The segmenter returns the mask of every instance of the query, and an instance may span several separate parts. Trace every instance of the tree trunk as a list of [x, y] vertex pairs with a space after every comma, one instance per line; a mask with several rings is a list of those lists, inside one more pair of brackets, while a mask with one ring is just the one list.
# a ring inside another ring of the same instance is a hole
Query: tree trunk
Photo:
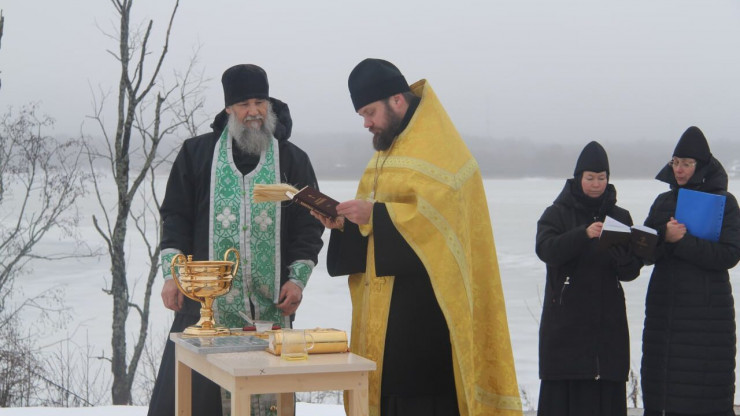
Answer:
[[[154, 112], [155, 123], [147, 128], [144, 121], [138, 118], [146, 107], [146, 97], [156, 85], [156, 81], [168, 48], [170, 32], [179, 1], [175, 0], [162, 50], [151, 74], [144, 74], [145, 62], [149, 55], [148, 44], [153, 23], [150, 19], [144, 34], [134, 41], [130, 37], [130, 13], [133, 0], [111, 0], [120, 18], [119, 35], [119, 53], [117, 57], [121, 68], [117, 101], [117, 112], [118, 116], [114, 138], [108, 141], [108, 155], [104, 157], [110, 162], [117, 189], [117, 199], [114, 219], [109, 217], [107, 213], [115, 211], [102, 202], [101, 191], [96, 183], [96, 188], [105, 220], [105, 227], [93, 218], [97, 230], [107, 243], [111, 262], [111, 284], [109, 292], [113, 299], [111, 347], [111, 369], [113, 377], [111, 392], [113, 405], [132, 405], [132, 388], [138, 363], [147, 335], [151, 288], [156, 272], [149, 271], [143, 309], [134, 303], [129, 292], [125, 250], [128, 223], [134, 198], [147, 175], [155, 159], [162, 134], [159, 128], [162, 97], [158, 95]], [[138, 311], [141, 322], [138, 338], [135, 343], [133, 353], [128, 364], [127, 331], [127, 318], [132, 307]], [[143, 159], [143, 166], [132, 171], [130, 164], [132, 157], [131, 151]], [[131, 145], [132, 133], [135, 129], [142, 135], [135, 140], [141, 140], [142, 144]], [[104, 131], [101, 112], [98, 108], [99, 113], [94, 117]], [[146, 246], [151, 247], [146, 233], [142, 233]], [[135, 224], [142, 217], [134, 217]], [[153, 245], [159, 247], [158, 239]]]
[[112, 388], [112, 400], [114, 405], [131, 405], [131, 389], [133, 374], [128, 374], [126, 359], [127, 346], [126, 339], [126, 326], [129, 308], [129, 298], [124, 248], [126, 229], [127, 213], [121, 222], [117, 223], [112, 239], [111, 262], [111, 272], [112, 280], [111, 291], [113, 298], [113, 315], [111, 343], [112, 347], [112, 356], [111, 365], [113, 377]]

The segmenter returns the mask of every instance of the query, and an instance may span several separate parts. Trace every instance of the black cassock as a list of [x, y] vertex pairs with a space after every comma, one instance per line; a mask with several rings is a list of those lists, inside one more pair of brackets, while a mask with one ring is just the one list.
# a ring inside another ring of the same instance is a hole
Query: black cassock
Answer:
[[[453, 371], [451, 346], [448, 327], [437, 301], [428, 275], [420, 259], [391, 222], [385, 203], [375, 203], [373, 210], [373, 230], [375, 249], [375, 267], [377, 276], [395, 276], [386, 333], [381, 386], [381, 416], [392, 416], [396, 414], [411, 415], [453, 415], [458, 413]], [[358, 226], [346, 220], [344, 231], [332, 230], [327, 257], [329, 275], [336, 276], [365, 272], [368, 239], [360, 234]]]
[[[185, 141], [172, 168], [168, 182], [165, 197], [160, 211], [163, 223], [162, 249], [175, 248], [186, 254], [193, 254], [194, 260], [207, 260], [209, 251], [210, 184], [213, 153], [228, 118], [223, 111], [216, 118], [212, 126], [214, 131]], [[289, 280], [288, 265], [297, 260], [310, 260], [317, 264], [318, 254], [323, 244], [321, 237], [324, 228], [307, 210], [295, 204], [285, 204], [281, 211], [281, 285]], [[279, 148], [281, 181], [300, 187], [307, 185], [317, 187], [316, 178], [307, 154], [288, 141], [292, 124], [287, 105], [271, 97], [273, 108], [278, 117], [278, 127], [275, 133]], [[149, 406], [148, 416], [174, 416], [175, 368], [174, 343], [168, 339]], [[192, 388], [192, 415], [221, 415], [221, 402], [220, 387], [193, 371]], [[199, 318], [200, 304], [186, 297], [183, 309], [176, 313], [170, 332], [181, 332], [187, 327], [196, 323]], [[234, 146], [234, 162], [243, 175], [253, 170], [259, 161], [259, 157], [239, 153], [238, 147]]]

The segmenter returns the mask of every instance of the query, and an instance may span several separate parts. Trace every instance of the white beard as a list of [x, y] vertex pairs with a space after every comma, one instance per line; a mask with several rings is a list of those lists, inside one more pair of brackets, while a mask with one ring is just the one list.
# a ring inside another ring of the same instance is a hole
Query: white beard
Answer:
[[232, 114], [229, 115], [228, 122], [228, 131], [236, 146], [242, 151], [248, 154], [255, 155], [259, 155], [268, 148], [273, 137], [277, 121], [277, 118], [272, 109], [271, 103], [268, 103], [268, 110], [262, 124], [259, 128], [248, 127], [249, 120], [262, 119], [262, 116], [248, 116], [243, 120], [239, 120]]

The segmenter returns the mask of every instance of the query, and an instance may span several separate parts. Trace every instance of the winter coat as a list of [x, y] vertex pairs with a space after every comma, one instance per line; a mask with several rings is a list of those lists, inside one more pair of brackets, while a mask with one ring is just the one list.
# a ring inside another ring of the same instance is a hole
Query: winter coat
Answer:
[[[160, 213], [162, 218], [162, 249], [174, 248], [193, 256], [194, 260], [206, 260], [209, 255], [209, 239], [211, 168], [216, 145], [226, 125], [228, 116], [223, 110], [215, 119], [212, 125], [213, 131], [185, 141], [172, 167]], [[294, 260], [305, 259], [315, 262], [323, 243], [321, 237], [324, 227], [305, 209], [295, 204], [281, 208], [281, 285], [290, 279], [288, 267]], [[313, 169], [307, 154], [289, 141], [292, 124], [288, 106], [280, 101], [270, 97], [278, 121], [274, 135], [278, 142], [280, 158], [280, 176], [283, 181], [301, 187], [306, 185], [317, 186]], [[148, 416], [169, 416], [175, 414], [175, 358], [174, 343], [167, 339], [157, 378], [153, 389]], [[193, 372], [191, 405], [193, 415], [221, 414], [221, 391], [219, 386], [197, 372]], [[200, 315], [200, 304], [186, 297], [181, 311], [176, 313], [169, 332], [180, 332], [197, 322]], [[237, 166], [247, 165], [251, 162], [243, 159], [234, 161]]]
[[630, 281], [638, 276], [642, 263], [635, 256], [629, 256], [618, 263], [607, 250], [597, 247], [598, 239], [589, 239], [585, 229], [595, 221], [603, 221], [607, 215], [627, 225], [633, 225], [629, 211], [616, 206], [616, 190], [613, 185], [608, 185], [601, 206], [589, 207], [577, 197], [572, 189], [581, 185], [575, 180], [570, 178], [552, 205], [546, 209], [537, 224], [536, 253], [547, 266], [546, 286], [540, 327], [539, 358], [540, 378], [544, 380], [573, 380], [580, 379], [626, 381], [629, 369], [629, 337], [624, 294], [620, 281]]
[[709, 163], [697, 170], [685, 188], [727, 196], [720, 240], [716, 243], [687, 234], [676, 243], [664, 242], [666, 224], [675, 213], [678, 187], [671, 168], [667, 166], [655, 178], [669, 184], [672, 190], [658, 195], [644, 224], [659, 231], [659, 242], [656, 252], [656, 261], [647, 292], [641, 375], [644, 406], [649, 410], [691, 414], [727, 411], [732, 408], [734, 396], [736, 342], [733, 298], [728, 271], [740, 261], [740, 215], [737, 202], [733, 195], [727, 192], [728, 178], [723, 166], [713, 157]]
[[[173, 248], [192, 255], [194, 260], [207, 260], [209, 253], [209, 237], [211, 174], [213, 155], [221, 134], [227, 123], [228, 116], [223, 110], [215, 119], [212, 125], [213, 131], [185, 141], [174, 163], [167, 186], [165, 197], [160, 211], [163, 223], [161, 249]], [[297, 260], [309, 260], [316, 264], [323, 242], [321, 238], [323, 227], [306, 209], [295, 204], [286, 203], [281, 212], [281, 280], [281, 285], [289, 280], [289, 265]], [[315, 175], [310, 160], [305, 152], [289, 141], [292, 124], [288, 106], [277, 99], [271, 98], [273, 109], [279, 119], [274, 135], [278, 142], [280, 159], [280, 175], [283, 181], [300, 188], [306, 185], [318, 187]], [[184, 313], [200, 316], [200, 304], [185, 297]]]

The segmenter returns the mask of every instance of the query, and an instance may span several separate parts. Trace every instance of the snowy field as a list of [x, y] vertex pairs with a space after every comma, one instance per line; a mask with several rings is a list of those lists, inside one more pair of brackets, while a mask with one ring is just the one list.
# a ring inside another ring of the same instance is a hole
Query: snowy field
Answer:
[[[545, 269], [534, 253], [534, 241], [537, 221], [542, 212], [560, 192], [565, 179], [515, 179], [509, 180], [489, 179], [485, 183], [503, 284], [516, 368], [525, 408], [536, 407], [539, 385], [537, 356], [538, 330]], [[63, 289], [71, 319], [67, 326], [51, 332], [39, 343], [54, 348], [54, 341], [70, 336], [83, 345], [88, 341], [94, 351], [110, 351], [111, 300], [101, 289], [107, 285], [109, 264], [107, 257], [34, 264], [34, 271], [16, 284], [27, 297], [53, 286]], [[320, 261], [306, 289], [295, 323], [298, 328], [327, 327], [350, 331], [351, 309], [345, 277], [329, 277], [326, 271], [324, 249]], [[668, 189], [666, 185], [654, 180], [622, 180], [618, 177], [611, 177], [618, 190], [618, 204], [630, 211], [635, 222], [642, 223], [656, 194]], [[630, 328], [632, 368], [639, 373], [642, 325], [644, 317], [644, 299], [651, 268], [646, 266], [638, 280], [624, 284]], [[155, 343], [163, 343], [173, 315], [162, 306], [159, 296], [162, 281], [158, 281], [154, 288], [150, 333]], [[352, 181], [324, 181], [320, 183], [323, 191], [341, 201], [353, 197], [356, 183]], [[92, 226], [91, 215], [99, 209], [91, 197], [80, 206], [90, 210], [81, 223], [80, 234], [93, 245], [102, 243]], [[343, 415], [341, 406], [299, 404], [298, 415]], [[143, 274], [142, 245], [136, 242], [128, 248], [130, 276]], [[68, 415], [62, 410], [1, 409], [1, 415]], [[123, 408], [110, 406], [104, 413], [118, 416], [146, 414], [143, 407]], [[51, 239], [38, 248], [46, 252], [59, 252], [68, 244], [62, 240]], [[737, 303], [740, 298], [739, 288], [740, 268], [731, 270]], [[140, 299], [143, 283], [131, 287], [135, 299]], [[731, 182], [729, 190], [740, 196], [740, 185]], [[132, 336], [138, 323], [133, 319], [128, 327]], [[139, 397], [136, 401], [145, 404], [146, 398]], [[329, 232], [323, 237], [328, 244]], [[27, 321], [35, 318], [29, 314]], [[80, 411], [73, 414], [86, 414]]]

